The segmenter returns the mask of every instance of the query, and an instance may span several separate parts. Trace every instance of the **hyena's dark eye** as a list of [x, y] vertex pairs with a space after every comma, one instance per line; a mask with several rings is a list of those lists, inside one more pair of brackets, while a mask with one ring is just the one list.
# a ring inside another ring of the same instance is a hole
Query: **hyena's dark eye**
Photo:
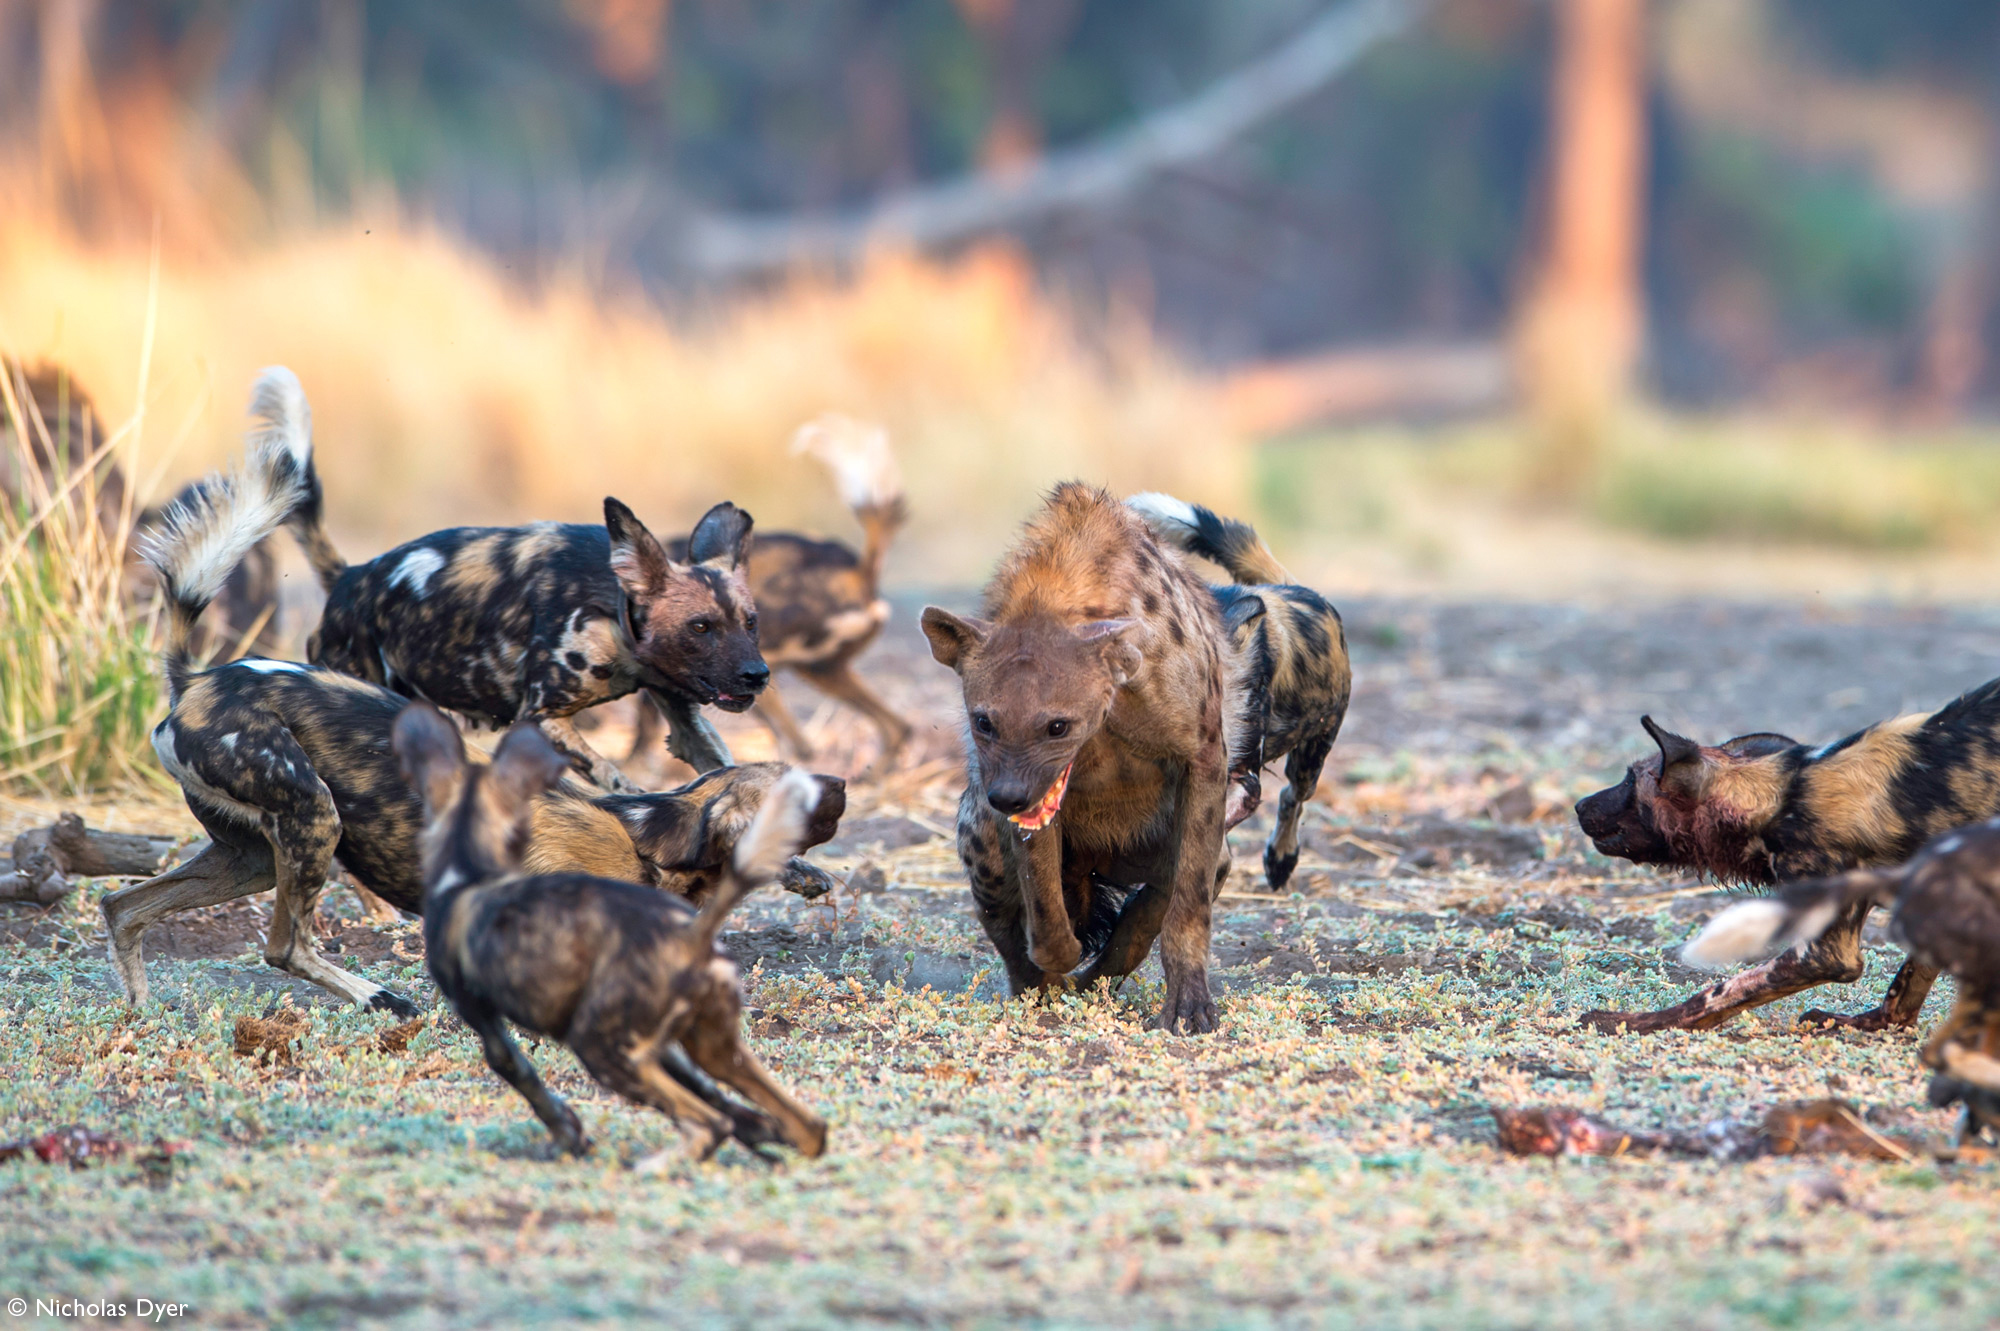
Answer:
[[973, 729], [981, 736], [990, 737], [994, 735], [996, 729], [989, 715], [983, 713], [973, 714], [971, 721]]
[[1071, 723], [1065, 719], [1057, 719], [1048, 723], [1047, 730], [1048, 735], [1053, 738], [1060, 738], [1066, 735], [1069, 731]]
[[689, 627], [695, 634], [707, 634], [713, 629], [713, 622], [704, 618], [691, 621]]

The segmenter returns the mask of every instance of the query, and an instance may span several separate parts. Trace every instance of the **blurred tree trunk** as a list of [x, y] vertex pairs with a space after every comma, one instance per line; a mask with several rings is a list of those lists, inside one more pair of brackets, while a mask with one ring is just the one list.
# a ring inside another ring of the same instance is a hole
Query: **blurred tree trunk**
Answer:
[[980, 164], [986, 171], [1005, 174], [1031, 164], [1042, 149], [1041, 127], [1034, 106], [1034, 86], [1046, 64], [1061, 49], [1078, 16], [1081, 0], [956, 0], [962, 15], [979, 39], [994, 95], [994, 108], [980, 147]]
[[1642, 345], [1644, 317], [1641, 272], [1645, 139], [1645, 0], [1556, 0], [1556, 49], [1551, 74], [1551, 141], [1545, 232], [1515, 333], [1519, 381], [1542, 442], [1537, 482], [1567, 488], [1580, 481], [1600, 447], [1609, 421], [1629, 392]]

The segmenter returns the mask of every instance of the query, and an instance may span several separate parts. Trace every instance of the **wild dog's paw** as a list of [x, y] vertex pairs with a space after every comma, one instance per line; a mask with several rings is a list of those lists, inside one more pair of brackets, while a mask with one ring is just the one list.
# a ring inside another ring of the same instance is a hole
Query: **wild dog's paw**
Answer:
[[1807, 1010], [1799, 1019], [1799, 1025], [1806, 1027], [1837, 1027], [1866, 1032], [1878, 1032], [1914, 1028], [1917, 1014], [1913, 1012], [1907, 1019], [1898, 1019], [1885, 1008], [1879, 1007], [1859, 1013], [1843, 1014], [1817, 1009]]
[[1577, 1025], [1597, 1030], [1604, 1034], [1643, 1034], [1669, 1029], [1697, 1029], [1693, 1024], [1678, 1019], [1674, 1010], [1663, 1012], [1635, 1012], [1604, 1010], [1592, 1010], [1577, 1017]]
[[379, 990], [368, 999], [365, 1009], [372, 1011], [386, 1011], [400, 1019], [407, 1020], [420, 1015], [421, 1009], [409, 999], [386, 988]]
[[1298, 851], [1294, 850], [1288, 854], [1277, 854], [1273, 848], [1267, 847], [1263, 858], [1266, 880], [1271, 890], [1275, 891], [1283, 889], [1296, 869], [1300, 856]]

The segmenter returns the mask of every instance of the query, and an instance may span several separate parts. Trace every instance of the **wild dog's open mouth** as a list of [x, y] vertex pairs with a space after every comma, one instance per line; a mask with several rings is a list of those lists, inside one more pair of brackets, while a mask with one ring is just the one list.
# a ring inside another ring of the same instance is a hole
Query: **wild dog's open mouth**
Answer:
[[1039, 802], [1029, 810], [1017, 815], [1010, 815], [1010, 820], [1027, 832], [1043, 829], [1054, 817], [1060, 808], [1073, 767], [1073, 762], [1060, 773]]

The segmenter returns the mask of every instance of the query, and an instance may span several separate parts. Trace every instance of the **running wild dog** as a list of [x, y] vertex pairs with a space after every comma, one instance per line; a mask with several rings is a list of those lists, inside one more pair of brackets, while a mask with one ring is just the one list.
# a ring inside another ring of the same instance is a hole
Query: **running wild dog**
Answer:
[[1961, 1139], [2000, 1127], [2000, 818], [1947, 833], [1929, 843], [1903, 867], [1871, 868], [1785, 884], [1768, 898], [1743, 902], [1720, 913], [1683, 951], [1691, 965], [1722, 966], [1812, 941], [1851, 912], [1873, 905], [1891, 908], [1890, 935], [1922, 967], [1951, 974], [1958, 983], [1958, 1003], [1925, 1044], [1921, 1062], [1935, 1071], [1930, 1100], [1939, 1107], [1962, 1101]]
[[[507, 1024], [561, 1041], [606, 1089], [665, 1113], [689, 1132], [702, 1159], [731, 1138], [752, 1149], [782, 1140], [809, 1157], [824, 1151], [826, 1124], [779, 1089], [741, 1040], [738, 972], [715, 943], [723, 921], [745, 894], [768, 881], [796, 849], [818, 792], [805, 773], [787, 774], [746, 830], [709, 901], [697, 911], [676, 898], [629, 883], [577, 874], [533, 875], [519, 871], [536, 797], [563, 774], [565, 762], [531, 723], [510, 729], [489, 765], [469, 766], [458, 730], [432, 706], [411, 703], [395, 725], [393, 747], [409, 782], [423, 797], [424, 944], [428, 969], [451, 1006], [480, 1038], [488, 1065], [524, 1097], [561, 1147], [580, 1156], [591, 1146], [573, 1109], [549, 1090], [512, 1038]], [[754, 1109], [728, 1099], [716, 1081], [750, 1099]]]
[[698, 711], [707, 704], [738, 713], [750, 707], [771, 674], [758, 652], [758, 621], [744, 569], [752, 531], [752, 517], [725, 501], [709, 510], [690, 536], [685, 562], [675, 560], [630, 509], [614, 498], [604, 500], [604, 526], [547, 522], [512, 528], [457, 528], [438, 531], [350, 568], [324, 530], [322, 490], [317, 475], [307, 475], [308, 498], [289, 521], [329, 598], [307, 653], [312, 661], [495, 726], [526, 719], [537, 723], [580, 775], [611, 791], [634, 791], [612, 762], [594, 751], [571, 720], [580, 710], [644, 689], [670, 719], [669, 748], [699, 772], [730, 764], [729, 751]]
[[1213, 1031], [1217, 1020], [1207, 981], [1211, 902], [1223, 845], [1230, 753], [1241, 724], [1240, 660], [1223, 628], [1214, 597], [1177, 555], [1162, 548], [1137, 513], [1099, 489], [1067, 482], [1056, 487], [987, 586], [981, 617], [960, 617], [930, 606], [921, 620], [936, 659], [960, 675], [967, 716], [967, 784], [958, 815], [958, 841], [981, 923], [1007, 968], [1012, 992], [1068, 983], [1089, 949], [1095, 954], [1078, 982], [1130, 974], [1159, 938], [1166, 983], [1163, 1027], [1193, 1033]]
[[1350, 699], [1351, 675], [1342, 620], [1334, 606], [1315, 591], [1296, 583], [1250, 526], [1166, 495], [1149, 492], [1127, 500], [1163, 543], [1221, 566], [1234, 585], [1211, 587], [1226, 630], [1243, 659], [1250, 710], [1230, 767], [1234, 789], [1227, 826], [1233, 827], [1254, 811], [1261, 798], [1261, 771], [1266, 764], [1286, 757], [1286, 782], [1262, 860], [1270, 889], [1283, 889], [1298, 864], [1300, 816], [1317, 787], [1327, 757], [1339, 733]]
[[[873, 643], [890, 616], [890, 604], [878, 594], [888, 544], [906, 519], [906, 503], [898, 470], [884, 430], [829, 413], [799, 428], [793, 439], [793, 452], [811, 454], [832, 473], [841, 496], [865, 532], [863, 548], [858, 553], [843, 543], [786, 532], [759, 532], [748, 556], [748, 580], [759, 618], [759, 639], [763, 657], [774, 671], [790, 669], [818, 691], [861, 712], [873, 723], [882, 743], [881, 767], [892, 767], [912, 731], [911, 724], [878, 696], [854, 671], [854, 661]], [[811, 760], [814, 749], [774, 684], [759, 695], [754, 710], [799, 760]], [[633, 756], [659, 743], [657, 710], [641, 703]], [[667, 545], [673, 558], [685, 558], [685, 541]]]
[[[303, 495], [309, 442], [294, 382], [274, 371], [260, 381], [254, 407], [265, 422], [237, 473], [202, 484], [193, 503], [174, 509], [149, 553], [169, 597], [165, 664], [172, 710], [154, 733], [154, 746], [212, 839], [208, 850], [157, 878], [108, 894], [102, 902], [114, 969], [134, 1003], [149, 998], [141, 951], [146, 928], [167, 914], [277, 888], [266, 960], [354, 1002], [408, 1012], [407, 1000], [333, 965], [316, 951], [311, 921], [330, 865], [337, 861], [361, 886], [408, 912], [423, 906], [418, 847], [423, 810], [389, 752], [392, 727], [407, 699], [339, 672], [256, 658], [200, 672], [193, 670], [188, 643], [207, 600], [241, 553], [281, 523]], [[713, 771], [676, 791], [640, 796], [601, 796], [569, 782], [536, 801], [533, 855], [544, 869], [607, 872], [688, 896], [708, 896], [744, 829], [785, 770], [777, 763]], [[845, 805], [843, 782], [817, 777], [818, 796], [807, 831], [810, 845], [831, 837]], [[780, 874], [784, 885], [809, 897], [826, 891], [826, 874], [796, 858]]]
[[[1631, 766], [1622, 782], [1576, 804], [1580, 825], [1602, 854], [1704, 874], [1722, 882], [1769, 887], [1844, 871], [1901, 864], [1934, 835], [2000, 814], [2000, 679], [1965, 694], [1934, 713], [1900, 716], [1815, 748], [1769, 732], [1742, 736], [1707, 747], [1641, 719], [1659, 751]], [[1816, 986], [1856, 980], [1865, 972], [1859, 940], [1871, 903], [1858, 899], [1802, 949], [1787, 952], [1669, 1008], [1649, 1013], [1591, 1012], [1581, 1021], [1605, 1030], [1709, 1029], [1752, 1007]], [[1915, 956], [1899, 970], [1880, 1006], [1858, 1016], [1809, 1011], [1804, 1020], [1876, 1030], [1913, 1026], [1938, 972]]]

